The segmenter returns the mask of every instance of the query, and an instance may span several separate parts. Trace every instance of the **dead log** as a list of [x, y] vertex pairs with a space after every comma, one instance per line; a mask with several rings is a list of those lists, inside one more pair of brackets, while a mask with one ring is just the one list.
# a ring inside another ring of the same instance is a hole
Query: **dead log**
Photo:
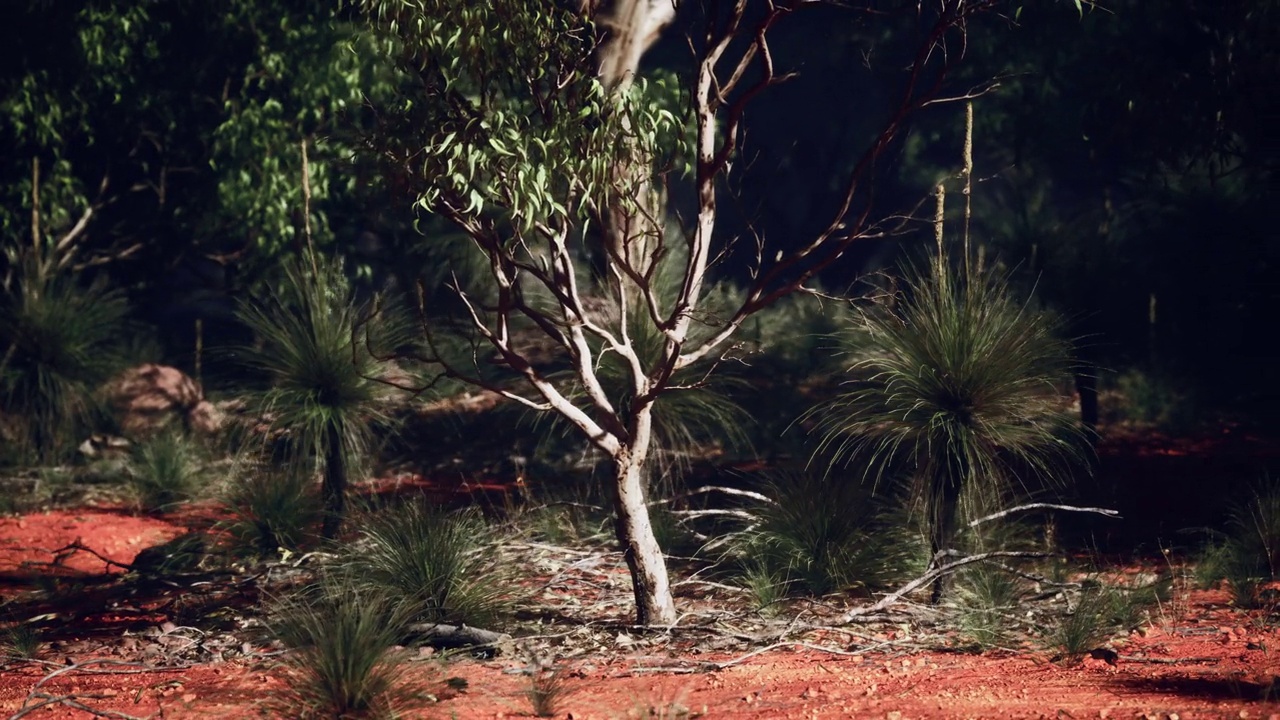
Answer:
[[509, 634], [492, 631], [465, 625], [454, 625], [438, 623], [417, 623], [406, 627], [406, 638], [414, 643], [445, 649], [473, 648], [485, 650], [494, 654], [510, 653], [513, 649], [513, 639]]

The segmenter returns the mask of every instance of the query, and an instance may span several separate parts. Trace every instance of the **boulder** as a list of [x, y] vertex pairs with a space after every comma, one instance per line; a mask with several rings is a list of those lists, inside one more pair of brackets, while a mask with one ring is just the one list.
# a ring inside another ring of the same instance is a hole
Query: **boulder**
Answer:
[[155, 364], [145, 364], [125, 371], [104, 385], [104, 397], [114, 415], [121, 434], [135, 440], [149, 437], [176, 422], [196, 432], [213, 433], [221, 427], [222, 415], [211, 403], [204, 400], [200, 385], [176, 368]]

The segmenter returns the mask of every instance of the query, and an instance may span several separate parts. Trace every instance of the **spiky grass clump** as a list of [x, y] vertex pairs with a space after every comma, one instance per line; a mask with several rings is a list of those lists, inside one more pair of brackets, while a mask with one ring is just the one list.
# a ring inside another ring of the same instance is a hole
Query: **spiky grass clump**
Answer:
[[1056, 652], [1055, 658], [1068, 663], [1077, 662], [1092, 651], [1100, 647], [1114, 633], [1114, 628], [1108, 621], [1113, 601], [1108, 590], [1102, 589], [1081, 593], [1074, 608], [1059, 620], [1047, 637], [1048, 646]]
[[416, 502], [400, 507], [375, 513], [364, 524], [361, 540], [354, 545], [350, 560], [353, 573], [412, 607], [415, 617], [426, 622], [449, 622], [491, 627], [507, 607], [507, 592], [492, 533], [477, 513], [447, 514]]
[[957, 579], [956, 585], [959, 610], [958, 619], [961, 630], [982, 650], [999, 647], [1007, 643], [1010, 637], [1011, 619], [1015, 614], [1023, 591], [1016, 578], [1004, 569], [978, 564], [965, 569]]
[[821, 595], [849, 589], [881, 587], [922, 568], [925, 559], [919, 542], [902, 529], [901, 520], [855, 481], [842, 481], [830, 476], [799, 473], [774, 477], [766, 482], [762, 493], [773, 500], [754, 510], [759, 519], [755, 529], [744, 534], [738, 548], [757, 582], [765, 577], [784, 578], [790, 593]]
[[788, 582], [785, 575], [766, 561], [759, 559], [747, 561], [741, 573], [739, 580], [743, 587], [747, 590], [757, 612], [766, 617], [774, 617], [782, 611], [781, 603], [786, 599]]
[[39, 629], [29, 625], [21, 624], [15, 624], [0, 633], [0, 652], [19, 659], [28, 660], [38, 659], [44, 648], [44, 642], [43, 637]]
[[126, 364], [122, 339], [126, 336], [128, 305], [124, 295], [99, 283], [86, 286], [74, 275], [62, 274], [30, 258], [9, 291], [0, 295], [0, 402], [13, 424], [31, 460], [48, 463], [62, 459], [77, 443], [100, 409], [94, 390]]
[[935, 267], [930, 274], [907, 273], [905, 291], [892, 302], [870, 307], [842, 336], [850, 358], [843, 393], [810, 412], [822, 437], [818, 452], [832, 458], [833, 466], [864, 462], [866, 478], [875, 487], [904, 478], [916, 505], [923, 509], [924, 527], [935, 551], [949, 545], [961, 518], [973, 518], [1000, 505], [1014, 488], [1015, 478], [1035, 477], [1047, 483], [1061, 483], [1084, 458], [1085, 443], [1075, 417], [1058, 396], [1055, 383], [1070, 372], [1069, 346], [1056, 336], [1057, 324], [1048, 316], [1014, 300], [1005, 283], [989, 276], [973, 277], [964, 282], [948, 269]]
[[287, 716], [305, 718], [392, 718], [428, 699], [407, 675], [407, 656], [395, 648], [404, 636], [409, 613], [405, 604], [343, 573], [324, 576], [317, 584], [276, 600], [269, 609], [266, 622], [267, 630], [291, 652], [287, 655], [289, 692], [279, 701]]
[[270, 472], [260, 467], [251, 467], [233, 481], [226, 498], [226, 504], [231, 516], [225, 526], [232, 540], [232, 549], [238, 553], [263, 558], [269, 557], [283, 550], [298, 550], [313, 536], [322, 514], [321, 502], [314, 491], [312, 479], [298, 473]]
[[1092, 581], [1086, 582], [1075, 601], [1075, 605], [1051, 630], [1046, 638], [1048, 646], [1057, 653], [1055, 657], [1067, 662], [1076, 662], [1091, 651], [1103, 646], [1106, 641], [1118, 633], [1130, 630], [1143, 620], [1150, 606], [1167, 598], [1171, 585], [1171, 578], [1158, 578], [1154, 582], [1122, 584], [1105, 584]]
[[1219, 542], [1211, 546], [1203, 555], [1197, 574], [1203, 585], [1225, 579], [1236, 604], [1250, 609], [1273, 604], [1274, 598], [1263, 597], [1267, 584], [1280, 578], [1280, 483], [1266, 479], [1252, 490], [1249, 498], [1232, 509], [1229, 518], [1227, 531]]
[[326, 538], [336, 537], [345, 511], [346, 487], [364, 466], [375, 436], [375, 427], [391, 422], [383, 407], [389, 387], [377, 380], [383, 368], [374, 353], [389, 353], [407, 338], [407, 326], [393, 316], [374, 316], [369, 308], [352, 300], [349, 285], [340, 267], [330, 266], [316, 274], [297, 268], [288, 271], [283, 289], [260, 302], [242, 305], [239, 315], [261, 341], [261, 346], [243, 350], [249, 363], [268, 377], [272, 386], [260, 399], [260, 414], [269, 426], [267, 435], [282, 439], [291, 471], [306, 474], [322, 470], [325, 511], [322, 534]]
[[147, 511], [164, 510], [191, 498], [198, 492], [205, 469], [205, 460], [200, 448], [194, 441], [181, 432], [171, 430], [158, 434], [136, 447], [127, 466], [128, 482], [138, 506]]

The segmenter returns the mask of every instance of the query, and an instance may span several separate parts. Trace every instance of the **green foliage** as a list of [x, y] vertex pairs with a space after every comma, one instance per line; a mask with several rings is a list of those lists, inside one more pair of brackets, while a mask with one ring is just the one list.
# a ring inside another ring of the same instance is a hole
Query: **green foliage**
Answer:
[[261, 558], [272, 557], [282, 550], [297, 551], [312, 536], [322, 515], [321, 503], [314, 489], [313, 479], [306, 474], [274, 471], [258, 467], [250, 467], [233, 480], [225, 501], [230, 516], [225, 526], [231, 539], [233, 551]]
[[148, 511], [162, 510], [189, 499], [198, 491], [204, 472], [205, 459], [199, 446], [189, 437], [182, 432], [170, 430], [159, 434], [137, 446], [128, 464], [129, 484], [136, 501], [141, 508]]
[[[368, 197], [380, 190], [377, 177], [352, 161], [359, 144], [355, 134], [373, 121], [363, 110], [366, 101], [388, 96], [397, 81], [384, 54], [372, 51], [369, 36], [342, 19], [334, 5], [280, 1], [238, 0], [213, 5], [191, 0], [141, 0], [129, 4], [24, 2], [11, 7], [1, 43], [14, 54], [13, 71], [0, 78], [0, 110], [9, 121], [0, 128], [0, 142], [8, 151], [0, 164], [0, 229], [5, 238], [31, 237], [33, 166], [38, 160], [42, 242], [58, 240], [84, 216], [86, 220], [78, 261], [109, 256], [131, 247], [128, 258], [142, 266], [174, 267], [181, 259], [254, 249], [236, 264], [249, 285], [278, 278], [277, 260], [296, 251], [303, 191], [301, 142], [308, 142], [311, 227], [317, 246], [332, 247], [337, 232], [363, 220]], [[144, 285], [157, 278], [123, 274]]]
[[1134, 368], [1119, 374], [1114, 381], [1115, 406], [1106, 408], [1106, 418], [1120, 420], [1172, 430], [1185, 430], [1193, 428], [1201, 419], [1194, 396], [1185, 389], [1180, 389], [1175, 381], [1162, 375]]
[[508, 604], [503, 569], [498, 560], [494, 538], [478, 514], [468, 513], [449, 515], [419, 503], [376, 512], [362, 523], [361, 539], [353, 547], [349, 559], [354, 574], [409, 607], [414, 617], [425, 622], [448, 622], [490, 627], [495, 623]]
[[323, 471], [326, 514], [323, 535], [334, 538], [342, 521], [347, 483], [365, 467], [377, 426], [390, 424], [385, 408], [389, 388], [377, 380], [383, 370], [377, 357], [391, 354], [405, 340], [407, 325], [389, 314], [373, 315], [369, 308], [352, 300], [348, 283], [339, 266], [329, 266], [314, 275], [295, 267], [288, 272], [286, 285], [260, 302], [241, 305], [240, 317], [256, 334], [262, 345], [244, 349], [245, 360], [268, 377], [272, 386], [259, 399], [260, 415], [268, 427], [267, 436], [283, 445], [288, 472], [304, 474]]
[[758, 521], [754, 529], [742, 533], [736, 552], [745, 562], [746, 582], [757, 587], [780, 578], [791, 593], [822, 595], [839, 591], [882, 587], [923, 568], [924, 551], [895, 514], [856, 481], [806, 473], [779, 476], [767, 482], [762, 493], [773, 501], [754, 508]]
[[314, 718], [394, 718], [427, 698], [408, 678], [408, 655], [395, 648], [403, 638], [408, 617], [406, 606], [342, 573], [325, 575], [317, 584], [275, 600], [269, 608], [265, 627], [291, 652], [287, 655], [289, 692], [280, 700], [283, 712], [291, 717]]
[[126, 364], [120, 346], [127, 327], [128, 305], [123, 295], [100, 282], [85, 285], [75, 274], [57, 272], [38, 256], [12, 257], [19, 265], [17, 276], [11, 278], [0, 298], [0, 400], [7, 415], [16, 420], [16, 428], [33, 459], [43, 462], [57, 462], [76, 446], [99, 410], [94, 397], [98, 386]]
[[1057, 651], [1059, 657], [1064, 661], [1070, 663], [1077, 662], [1091, 651], [1101, 646], [1114, 633], [1114, 628], [1106, 621], [1113, 602], [1105, 588], [1097, 591], [1084, 593], [1079, 597], [1075, 606], [1054, 626], [1046, 639], [1049, 647]]
[[1167, 599], [1171, 584], [1171, 578], [1159, 578], [1152, 582], [1143, 583], [1137, 580], [1119, 584], [1106, 584], [1091, 580], [1084, 582], [1081, 591], [1074, 598], [1074, 604], [1050, 631], [1045, 639], [1049, 647], [1057, 651], [1060, 658], [1067, 662], [1075, 662], [1091, 651], [1101, 646], [1116, 633], [1129, 631], [1141, 622], [1150, 605]]
[[769, 561], [760, 557], [747, 559], [738, 580], [748, 592], [756, 610], [764, 617], [774, 617], [782, 611], [781, 603], [787, 598], [788, 583], [786, 573], [771, 565]]
[[948, 269], [934, 268], [932, 274], [908, 273], [903, 294], [864, 310], [861, 319], [844, 332], [850, 360], [842, 393], [810, 412], [822, 439], [818, 450], [836, 459], [831, 464], [865, 463], [865, 477], [873, 486], [892, 485], [901, 478], [926, 514], [924, 525], [936, 550], [951, 542], [959, 518], [975, 518], [1007, 497], [1019, 478], [1036, 477], [1050, 483], [1062, 483], [1083, 456], [1085, 446], [1075, 419], [1054, 386], [1070, 370], [1068, 346], [1055, 336], [1056, 326], [1050, 317], [1013, 300], [1004, 282], [990, 276], [975, 276], [964, 281]]
[[413, 158], [399, 169], [414, 180], [420, 206], [470, 225], [491, 208], [505, 215], [516, 234], [528, 232], [539, 222], [555, 231], [569, 228], [615, 201], [634, 203], [635, 193], [615, 172], [638, 156], [660, 163], [678, 156], [684, 129], [681, 106], [665, 79], [634, 83], [625, 94], [609, 93], [594, 76], [592, 57], [596, 33], [578, 9], [523, 0], [405, 3], [398, 0], [354, 0], [354, 4], [385, 37], [386, 46], [417, 79], [416, 94], [384, 110], [396, 125], [378, 139], [392, 158]]

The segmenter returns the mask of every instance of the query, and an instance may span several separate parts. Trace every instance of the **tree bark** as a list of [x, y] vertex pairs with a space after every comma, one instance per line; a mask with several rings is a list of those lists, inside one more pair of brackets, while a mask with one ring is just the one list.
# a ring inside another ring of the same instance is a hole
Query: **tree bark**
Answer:
[[[614, 0], [599, 16], [599, 24], [604, 30], [602, 41], [597, 51], [597, 76], [606, 89], [615, 94], [626, 93], [637, 76], [641, 58], [658, 39], [663, 29], [675, 18], [675, 6], [672, 0]], [[664, 232], [665, 206], [661, 192], [648, 182], [645, 176], [651, 169], [638, 162], [618, 167], [616, 173], [619, 184], [632, 187], [635, 202], [644, 210], [625, 210], [620, 202], [604, 209], [600, 217], [606, 256], [596, 260], [598, 268], [607, 267], [609, 253], [634, 268], [642, 270], [656, 243], [656, 236]], [[600, 2], [585, 2], [589, 12]], [[640, 290], [632, 288], [631, 295], [636, 295]], [[624, 282], [623, 291], [628, 292]]]
[[636, 605], [638, 625], [673, 625], [677, 619], [664, 556], [654, 534], [649, 514], [644, 469], [644, 453], [637, 456], [628, 449], [615, 459], [616, 475], [615, 497], [616, 535], [631, 574]]

